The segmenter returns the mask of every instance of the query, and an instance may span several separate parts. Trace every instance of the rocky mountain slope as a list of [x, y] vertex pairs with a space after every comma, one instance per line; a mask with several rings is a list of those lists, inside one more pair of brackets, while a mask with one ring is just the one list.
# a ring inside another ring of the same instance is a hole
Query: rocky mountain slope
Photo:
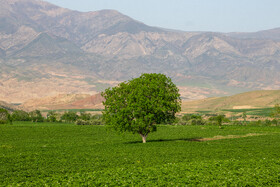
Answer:
[[157, 72], [168, 74], [179, 87], [184, 99], [197, 99], [209, 96], [233, 94], [247, 90], [262, 89], [280, 89], [280, 40], [280, 29], [269, 30], [256, 33], [223, 33], [201, 32], [177, 32], [148, 26], [113, 10], [105, 10], [94, 12], [80, 12], [62, 8], [39, 0], [0, 0], [1, 5], [0, 11], [0, 100], [11, 102], [23, 102], [29, 99], [55, 95], [62, 93], [77, 93], [94, 94], [103, 90], [107, 87], [116, 85], [120, 81], [127, 80], [138, 76], [142, 73]]

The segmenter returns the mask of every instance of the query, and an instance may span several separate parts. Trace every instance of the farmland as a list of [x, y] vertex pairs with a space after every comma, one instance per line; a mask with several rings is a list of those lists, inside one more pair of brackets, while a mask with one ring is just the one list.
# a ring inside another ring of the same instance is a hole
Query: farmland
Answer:
[[280, 126], [225, 126], [221, 129], [216, 126], [207, 125], [203, 126], [179, 126], [163, 125], [158, 127], [158, 131], [149, 135], [147, 144], [142, 144], [139, 135], [127, 134], [117, 134], [103, 126], [83, 126], [61, 123], [46, 123], [14, 122], [14, 125], [0, 125], [0, 186], [16, 185], [33, 186], [44, 185], [53, 186], [58, 185], [67, 186], [96, 186], [113, 185], [136, 186], [153, 185], [183, 186], [187, 185], [200, 186], [208, 185], [213, 186], [223, 185], [236, 186], [246, 186], [280, 185], [280, 136]]

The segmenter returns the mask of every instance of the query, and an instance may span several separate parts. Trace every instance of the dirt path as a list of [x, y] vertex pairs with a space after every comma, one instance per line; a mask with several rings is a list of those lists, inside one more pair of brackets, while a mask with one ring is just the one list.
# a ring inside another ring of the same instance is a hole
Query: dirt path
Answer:
[[215, 136], [211, 138], [205, 138], [195, 139], [192, 141], [208, 141], [215, 140], [228, 139], [241, 138], [245, 137], [258, 136], [267, 135], [267, 133], [248, 133], [250, 134], [242, 135], [235, 135], [219, 136]]

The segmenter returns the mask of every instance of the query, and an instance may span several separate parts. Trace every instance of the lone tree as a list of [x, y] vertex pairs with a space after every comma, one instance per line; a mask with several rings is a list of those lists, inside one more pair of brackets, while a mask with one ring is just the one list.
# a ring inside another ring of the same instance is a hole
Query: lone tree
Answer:
[[214, 116], [209, 118], [210, 121], [216, 121], [216, 122], [220, 129], [221, 127], [222, 129], [223, 122], [229, 122], [229, 119], [226, 118], [225, 115], [220, 114], [216, 116]]
[[106, 89], [101, 95], [106, 99], [102, 102], [105, 107], [103, 114], [103, 118], [106, 124], [111, 126], [116, 130], [120, 132], [124, 132], [126, 131], [139, 134], [142, 138], [143, 143], [146, 143], [146, 137], [151, 132], [156, 131], [156, 124], [167, 123], [173, 122], [175, 119], [175, 114], [181, 110], [181, 101], [179, 91], [175, 84], [171, 80], [171, 79], [162, 74], [151, 73], [153, 74], [143, 74], [139, 77], [126, 82], [121, 83], [116, 87]]

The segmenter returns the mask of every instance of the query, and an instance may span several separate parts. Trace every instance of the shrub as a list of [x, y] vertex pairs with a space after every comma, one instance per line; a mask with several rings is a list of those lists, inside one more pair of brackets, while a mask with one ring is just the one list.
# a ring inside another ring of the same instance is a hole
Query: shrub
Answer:
[[273, 125], [272, 124], [272, 121], [267, 119], [264, 121], [264, 125], [269, 126]]
[[279, 123], [277, 119], [274, 119], [270, 122], [274, 125], [278, 125], [278, 123]]
[[205, 125], [206, 122], [202, 119], [192, 119], [191, 121], [190, 119], [190, 124], [193, 125]]
[[202, 119], [202, 117], [200, 115], [196, 114], [185, 114], [182, 118], [182, 120], [188, 121], [194, 119]]
[[79, 119], [77, 120], [76, 121], [76, 125], [103, 125], [102, 120], [95, 120], [97, 119], [93, 120], [85, 120]]
[[177, 121], [176, 119], [177, 123], [175, 124], [180, 125], [187, 125], [187, 121], [183, 120], [181, 117], [177, 117]]

